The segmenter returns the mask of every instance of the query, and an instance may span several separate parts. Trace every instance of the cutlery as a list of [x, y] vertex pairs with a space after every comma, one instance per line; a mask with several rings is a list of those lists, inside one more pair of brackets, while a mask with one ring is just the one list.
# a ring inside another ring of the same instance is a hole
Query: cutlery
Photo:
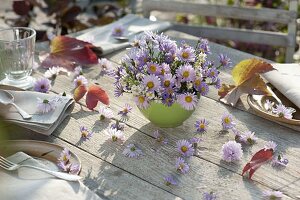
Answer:
[[34, 166], [30, 165], [22, 165], [16, 164], [6, 159], [1, 156], [0, 157], [0, 167], [9, 171], [13, 171], [18, 169], [22, 167], [25, 167], [34, 169], [45, 172], [58, 178], [69, 181], [77, 181], [81, 179], [82, 177], [75, 175], [65, 173], [61, 172], [53, 171], [49, 170]]
[[115, 39], [121, 42], [128, 42], [129, 41], [129, 37], [133, 35], [136, 35], [144, 31], [139, 31], [137, 32], [132, 32], [126, 36], [114, 36], [114, 40]]
[[29, 119], [33, 116], [31, 115], [30, 115], [25, 111], [18, 106], [14, 103], [14, 98], [12, 94], [7, 91], [3, 90], [0, 90], [0, 103], [1, 103], [5, 105], [10, 105], [14, 106], [24, 119]]

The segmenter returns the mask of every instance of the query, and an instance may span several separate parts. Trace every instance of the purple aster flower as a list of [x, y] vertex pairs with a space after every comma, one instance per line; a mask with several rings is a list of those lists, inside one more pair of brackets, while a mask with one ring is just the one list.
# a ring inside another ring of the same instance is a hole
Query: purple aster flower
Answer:
[[201, 87], [202, 79], [201, 77], [196, 77], [194, 81], [194, 87], [197, 91], [201, 91]]
[[150, 59], [149, 53], [148, 50], [143, 49], [139, 51], [138, 51], [136, 56], [136, 60], [139, 67], [141, 67], [145, 65]]
[[186, 174], [189, 170], [189, 166], [185, 161], [183, 158], [179, 157], [176, 159], [176, 161], [175, 166], [177, 171], [183, 174]]
[[207, 95], [209, 91], [209, 87], [208, 87], [207, 83], [203, 82], [201, 82], [200, 87], [200, 93], [202, 96], [206, 96]]
[[264, 191], [262, 197], [263, 195], [263, 199], [268, 200], [279, 200], [283, 198], [283, 193], [279, 191], [274, 191], [266, 190], [268, 191]]
[[225, 68], [230, 66], [232, 64], [231, 60], [228, 56], [224, 54], [220, 54], [219, 56], [219, 60], [222, 67], [226, 67]]
[[273, 113], [277, 115], [282, 118], [291, 119], [292, 119], [293, 115], [292, 117], [292, 114], [297, 111], [295, 109], [291, 107], [287, 107], [282, 104], [278, 104], [280, 105], [276, 105], [276, 107], [272, 109]]
[[115, 97], [121, 97], [119, 96], [123, 95], [124, 91], [125, 93], [123, 86], [118, 82], [116, 82], [115, 85], [115, 89], [114, 93]]
[[204, 192], [203, 196], [203, 200], [216, 200], [217, 198], [216, 194], [212, 193], [214, 192], [207, 193], [209, 192]]
[[272, 149], [274, 152], [276, 150], [277, 144], [276, 143], [272, 141], [268, 141], [265, 145], [264, 148], [265, 150]]
[[216, 89], [220, 89], [221, 87], [221, 80], [218, 76], [218, 78], [216, 78], [214, 82], [213, 81], [214, 86]]
[[175, 77], [172, 76], [172, 74], [165, 74], [162, 79], [162, 87], [165, 88], [172, 88], [174, 85], [175, 81]]
[[210, 68], [207, 70], [207, 76], [213, 80], [217, 80], [215, 79], [217, 78], [219, 73], [218, 70], [214, 67]]
[[52, 99], [43, 99], [37, 98], [37, 112], [40, 113], [44, 114], [49, 112], [55, 109], [56, 108], [56, 104], [57, 102]]
[[194, 62], [195, 60], [195, 51], [192, 47], [186, 46], [182, 47], [181, 47], [177, 50], [176, 55], [179, 60], [183, 62]]
[[87, 140], [91, 138], [93, 134], [93, 132], [88, 130], [85, 126], [80, 126], [81, 138], [85, 140]]
[[169, 107], [173, 105], [174, 101], [174, 99], [172, 95], [173, 94], [168, 93], [171, 91], [164, 91], [166, 92], [162, 93], [162, 103], [165, 105]]
[[80, 171], [80, 165], [75, 163], [71, 163], [69, 167], [69, 169], [68, 173], [77, 175]]
[[187, 64], [185, 65], [184, 65], [177, 69], [176, 72], [177, 77], [179, 78], [181, 82], [190, 81], [194, 81], [195, 79], [196, 74], [194, 69], [191, 65]]
[[153, 135], [158, 143], [167, 144], [168, 142], [168, 141], [165, 137], [160, 134], [158, 130], [157, 130], [153, 132]]
[[158, 75], [161, 73], [161, 67], [156, 63], [152, 62], [148, 62], [147, 65], [147, 69], [148, 73]]
[[146, 97], [142, 95], [138, 96], [137, 95], [134, 99], [135, 102], [138, 107], [142, 109], [147, 109], [149, 106], [150, 105], [148, 100], [147, 97]]
[[102, 59], [98, 59], [98, 61], [101, 71], [101, 73], [111, 73], [112, 70], [113, 72], [113, 66], [111, 62], [107, 59], [105, 58], [100, 58]]
[[66, 148], [64, 148], [62, 152], [60, 154], [58, 158], [58, 161], [63, 163], [66, 164], [68, 163], [71, 157], [71, 155], [70, 151]]
[[196, 131], [200, 133], [206, 132], [207, 131], [207, 127], [209, 123], [205, 118], [204, 118], [197, 120], [195, 124]]
[[272, 160], [272, 166], [275, 167], [286, 167], [288, 163], [289, 162], [287, 158], [285, 158], [285, 156], [281, 154], [280, 154]]
[[231, 162], [241, 160], [243, 153], [242, 149], [241, 144], [236, 142], [237, 141], [230, 141], [226, 143], [222, 146], [221, 156], [222, 154], [222, 159], [226, 161], [227, 162]]
[[125, 128], [125, 124], [117, 120], [116, 123], [113, 123], [110, 128], [122, 131], [124, 131]]
[[142, 150], [141, 150], [133, 144], [130, 144], [124, 149], [123, 154], [124, 155], [127, 157], [132, 158], [137, 158], [142, 155], [143, 155], [143, 154]]
[[101, 104], [99, 108], [100, 120], [110, 119], [113, 118], [113, 111], [111, 109], [106, 106], [103, 106]]
[[125, 29], [122, 25], [118, 25], [114, 27], [113, 26], [112, 35], [112, 36], [117, 37], [119, 37], [123, 35], [125, 31]]
[[160, 70], [160, 75], [163, 76], [167, 74], [170, 74], [171, 72], [171, 70], [169, 64], [165, 63], [162, 63], [160, 67], [161, 71]]
[[60, 170], [64, 172], [67, 172], [68, 168], [68, 164], [64, 163], [66, 162], [58, 161], [57, 165]]
[[193, 146], [189, 141], [185, 140], [180, 140], [176, 142], [177, 149], [179, 152], [180, 153], [184, 156], [189, 157], [193, 155], [195, 150], [194, 150]]
[[199, 43], [197, 49], [201, 50], [199, 51], [206, 54], [210, 54], [211, 52], [210, 53], [210, 48], [208, 43], [209, 43], [207, 39], [201, 38], [199, 38]]
[[76, 77], [73, 82], [74, 83], [74, 87], [76, 88], [81, 85], [87, 86], [88, 82], [86, 78], [82, 75], [81, 75], [77, 77]]
[[236, 124], [233, 120], [233, 119], [232, 115], [224, 113], [222, 117], [222, 124], [223, 130], [226, 130], [234, 128]]
[[265, 109], [268, 111], [272, 111], [274, 103], [275, 102], [273, 102], [268, 99], [265, 101]]
[[197, 102], [198, 102], [197, 97], [197, 96], [191, 93], [184, 93], [186, 94], [182, 94], [178, 95], [177, 100], [177, 101], [183, 108], [187, 110], [191, 110], [195, 109]]
[[34, 86], [34, 91], [43, 93], [47, 93], [51, 88], [51, 81], [46, 78], [41, 78], [39, 79], [35, 82], [33, 88]]
[[240, 141], [246, 144], [252, 145], [256, 142], [257, 138], [255, 135], [255, 132], [248, 131], [244, 132], [244, 133], [240, 135]]
[[192, 145], [194, 149], [197, 149], [198, 143], [202, 142], [203, 140], [200, 138], [194, 137], [190, 139], [189, 140], [189, 141]]
[[125, 105], [121, 111], [120, 110], [118, 114], [122, 116], [123, 117], [127, 117], [130, 112], [131, 112], [132, 108], [129, 104], [125, 104]]
[[235, 141], [240, 143], [244, 141], [241, 141], [241, 136], [242, 136], [241, 132], [234, 127], [232, 129], [233, 133], [235, 136]]
[[156, 75], [152, 74], [150, 75], [148, 75], [143, 78], [143, 85], [150, 91], [159, 91], [161, 83], [159, 78]]
[[165, 184], [168, 186], [174, 185], [174, 186], [178, 185], [178, 183], [174, 178], [172, 175], [167, 175], [169, 176], [164, 177]]
[[120, 142], [118, 141], [122, 142], [125, 141], [125, 136], [123, 131], [116, 129], [111, 127], [111, 129], [110, 127], [107, 131], [107, 134], [113, 142]]

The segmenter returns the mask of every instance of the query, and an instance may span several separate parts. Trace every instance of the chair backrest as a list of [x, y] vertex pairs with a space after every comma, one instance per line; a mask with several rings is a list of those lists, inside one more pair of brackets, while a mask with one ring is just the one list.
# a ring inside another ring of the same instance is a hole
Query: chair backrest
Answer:
[[272, 22], [286, 24], [288, 25], [288, 32], [284, 33], [256, 30], [243, 29], [208, 26], [196, 26], [180, 24], [175, 23], [172, 28], [172, 29], [184, 32], [192, 35], [216, 39], [221, 39], [263, 44], [286, 47], [286, 62], [292, 62], [296, 43], [296, 24], [298, 0], [289, 0], [289, 10], [262, 8], [254, 8], [234, 6], [218, 5], [194, 3], [175, 1], [171, 1], [147, 0], [143, 0], [143, 13], [145, 17], [149, 17], [151, 11], [178, 12], [206, 16], [211, 16], [238, 19]]

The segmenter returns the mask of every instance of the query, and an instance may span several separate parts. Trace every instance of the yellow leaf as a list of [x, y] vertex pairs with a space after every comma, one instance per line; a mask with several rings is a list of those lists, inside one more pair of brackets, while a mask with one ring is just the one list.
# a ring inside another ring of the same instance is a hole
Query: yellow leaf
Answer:
[[242, 84], [246, 81], [254, 77], [254, 75], [267, 72], [273, 70], [274, 70], [273, 66], [270, 64], [262, 60], [254, 58], [250, 59], [247, 59], [242, 61], [235, 66], [232, 71], [232, 76], [237, 86], [241, 85]]

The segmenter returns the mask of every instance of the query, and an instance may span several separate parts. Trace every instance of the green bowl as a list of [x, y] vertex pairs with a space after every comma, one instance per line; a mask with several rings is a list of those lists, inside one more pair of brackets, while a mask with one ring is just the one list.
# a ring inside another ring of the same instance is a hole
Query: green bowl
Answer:
[[143, 109], [139, 108], [139, 109], [144, 116], [155, 125], [162, 128], [171, 128], [176, 127], [182, 125], [182, 123], [190, 117], [194, 111], [195, 110], [186, 110], [181, 107], [178, 103], [174, 103], [172, 106], [168, 107], [160, 103], [155, 102], [151, 102], [149, 107], [147, 109]]

